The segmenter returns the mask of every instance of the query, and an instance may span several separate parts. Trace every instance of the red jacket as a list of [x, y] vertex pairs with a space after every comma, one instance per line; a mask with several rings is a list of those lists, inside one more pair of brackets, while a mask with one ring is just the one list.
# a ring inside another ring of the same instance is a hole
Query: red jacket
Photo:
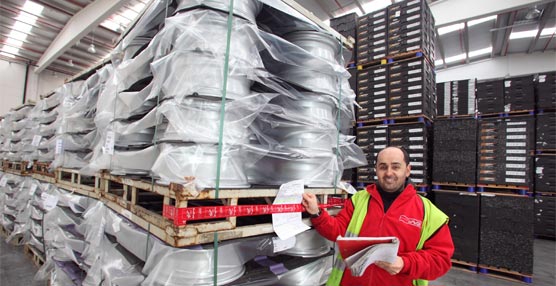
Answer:
[[[451, 258], [454, 251], [454, 247], [448, 225], [442, 227], [425, 242], [422, 250], [415, 251], [420, 238], [420, 226], [415, 226], [415, 221], [422, 221], [424, 215], [423, 210], [423, 202], [418, 196], [413, 186], [409, 184], [395, 200], [385, 214], [381, 197], [374, 184], [367, 186], [367, 190], [371, 195], [368, 211], [359, 235], [360, 237], [397, 236], [400, 240], [398, 255], [404, 260], [404, 268], [396, 275], [391, 275], [382, 269], [374, 265], [369, 266], [361, 277], [352, 277], [350, 270], [346, 268], [340, 285], [346, 286], [351, 285], [375, 285], [379, 286], [396, 285], [412, 285], [412, 280], [417, 279], [433, 280], [445, 274], [451, 268]], [[323, 236], [332, 241], [336, 241], [337, 236], [344, 235], [353, 212], [353, 203], [348, 199], [335, 219], [323, 211], [322, 215], [311, 220], [314, 228]]]

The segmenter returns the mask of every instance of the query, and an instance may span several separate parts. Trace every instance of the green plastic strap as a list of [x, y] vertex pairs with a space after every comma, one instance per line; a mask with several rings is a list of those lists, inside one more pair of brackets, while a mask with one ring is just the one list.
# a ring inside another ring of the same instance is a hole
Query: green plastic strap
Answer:
[[[339, 150], [341, 122], [341, 109], [342, 87], [342, 82], [341, 77], [338, 77], [339, 90], [338, 101], [338, 105], [337, 120], [336, 124], [337, 130], [337, 140], [335, 156], [336, 160], [338, 160], [339, 156]], [[334, 194], [337, 194], [337, 185], [339, 178], [339, 174], [340, 176], [342, 175], [337, 173], [339, 173], [339, 166], [337, 167], [335, 171], [334, 178]], [[344, 66], [343, 51], [343, 45], [340, 40], [340, 53], [341, 65]]]
[[[218, 152], [217, 161], [217, 167], [215, 191], [215, 198], [218, 199], [219, 195], [221, 168], [223, 141], [223, 134], [225, 114], [225, 109], [227, 90], [227, 85], [229, 69], [229, 57], [230, 51], [233, 20], [233, 14], [234, 0], [229, 0], [227, 27], [226, 49], [224, 61], [223, 79], [222, 90], [222, 95], [220, 111], [219, 132]], [[218, 270], [218, 232], [214, 231], [214, 246], [213, 285], [217, 286], [218, 276], [217, 278]]]

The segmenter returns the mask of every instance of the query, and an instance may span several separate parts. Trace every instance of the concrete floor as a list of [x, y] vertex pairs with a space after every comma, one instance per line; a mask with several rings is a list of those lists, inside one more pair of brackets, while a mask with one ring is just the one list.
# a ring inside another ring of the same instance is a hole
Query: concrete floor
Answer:
[[[534, 268], [533, 283], [529, 284], [521, 282], [510, 281], [481, 274], [472, 273], [466, 270], [454, 267], [444, 276], [436, 280], [429, 283], [430, 286], [478, 286], [521, 286], [525, 285], [546, 286], [554, 286], [556, 282], [556, 242], [551, 240], [535, 239]], [[24, 255], [22, 246], [16, 246], [10, 245], [5, 242], [4, 238], [0, 237], [0, 286], [24, 285], [35, 286], [42, 286], [47, 284], [33, 280], [34, 276], [37, 271], [30, 258]]]

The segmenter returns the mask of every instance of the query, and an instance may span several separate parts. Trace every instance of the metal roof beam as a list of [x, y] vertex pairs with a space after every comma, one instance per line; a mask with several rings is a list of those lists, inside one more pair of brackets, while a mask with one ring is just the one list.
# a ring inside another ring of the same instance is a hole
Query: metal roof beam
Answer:
[[465, 22], [463, 32], [463, 38], [464, 50], [466, 57], [466, 64], [470, 63], [469, 62], [469, 31], [467, 22]]
[[51, 44], [39, 60], [38, 62], [38, 66], [35, 70], [36, 73], [39, 73], [47, 67], [57, 58], [61, 55], [80, 39], [91, 31], [109, 16], [114, 13], [129, 0], [116, 1], [108, 0], [97, 0], [88, 5], [72, 17]]
[[549, 3], [551, 4], [548, 4], [543, 13], [540, 19], [540, 20], [537, 33], [534, 39], [532, 40], [528, 50], [527, 53], [532, 53], [539, 39], [543, 29], [544, 29], [548, 20], [553, 14], [555, 5], [554, 3]]
[[364, 15], [366, 14], [366, 12], [361, 4], [359, 0], [356, 0], [354, 1], [359, 10], [363, 13], [361, 14]]
[[497, 54], [499, 49], [497, 46], [499, 31], [501, 29], [497, 29], [500, 28], [502, 26], [501, 24], [503, 16], [502, 15], [498, 15], [495, 24], [495, 26], [492, 32], [491, 33], [491, 43], [492, 49], [491, 54], [491, 58], [494, 58], [496, 54]]
[[[473, 0], [451, 0], [449, 1], [438, 1], [434, 2], [429, 5], [435, 19], [435, 23], [436, 27], [441, 27], [470, 20], [492, 15], [499, 14], [520, 9], [521, 8], [543, 3], [551, 1], [527, 0], [513, 0], [495, 1]], [[453, 12], [457, 10], [457, 14]]]
[[446, 68], [447, 68], [447, 66], [445, 62], [445, 54], [443, 44], [441, 39], [438, 33], [438, 29], [436, 27], [435, 31], [436, 37], [436, 42], [440, 56], [443, 62], [443, 67]]
[[514, 12], [510, 14], [510, 18], [509, 18], [507, 26], [509, 28], [505, 29], [505, 33], [504, 38], [501, 49], [501, 56], [506, 56], [508, 48], [509, 48], [509, 38], [511, 34], [513, 29], [512, 27], [515, 21], [517, 13], [517, 11], [514, 11]]

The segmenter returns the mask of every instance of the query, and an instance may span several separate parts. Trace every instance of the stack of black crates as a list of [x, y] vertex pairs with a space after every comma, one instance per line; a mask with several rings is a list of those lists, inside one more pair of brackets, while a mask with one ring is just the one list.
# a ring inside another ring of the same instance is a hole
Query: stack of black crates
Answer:
[[393, 4], [385, 8], [360, 17], [357, 24], [356, 50], [357, 48], [356, 100], [359, 105], [356, 115], [357, 125], [356, 132], [358, 145], [363, 149], [369, 162], [368, 166], [357, 169], [357, 183], [362, 186], [376, 181], [375, 160], [377, 152], [387, 146], [400, 146], [408, 151], [412, 167], [411, 177], [415, 185], [423, 191], [430, 185], [432, 120], [436, 114], [436, 88], [434, 67], [432, 63], [434, 56], [434, 18], [425, 0], [413, 0]]
[[438, 99], [437, 104], [438, 115], [434, 122], [433, 183], [435, 203], [452, 218], [450, 226], [456, 247], [454, 258], [455, 263], [474, 267], [482, 272], [491, 272], [531, 282], [533, 270], [533, 239], [534, 235], [555, 238], [556, 189], [556, 113], [556, 71], [501, 79], [481, 80], [463, 80], [437, 84]]
[[[358, 17], [356, 13], [351, 13], [330, 20], [330, 27], [338, 32], [348, 40], [348, 42], [355, 43], [357, 36], [356, 26]], [[346, 63], [351, 64], [355, 63], [355, 59], [357, 52], [357, 47], [354, 45], [353, 51], [350, 59], [346, 59]]]

